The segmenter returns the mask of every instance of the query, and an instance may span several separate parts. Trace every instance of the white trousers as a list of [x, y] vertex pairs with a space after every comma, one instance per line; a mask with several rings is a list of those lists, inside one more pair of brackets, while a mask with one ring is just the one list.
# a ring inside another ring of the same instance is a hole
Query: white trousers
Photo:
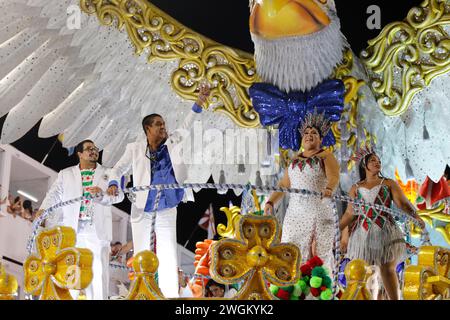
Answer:
[[[172, 208], [157, 212], [155, 225], [156, 241], [156, 253], [159, 261], [158, 276], [158, 283], [159, 287], [166, 298], [173, 298], [179, 296], [178, 277], [178, 264], [177, 241], [176, 229], [177, 215], [177, 208]], [[138, 209], [133, 204], [131, 221], [132, 229], [134, 252], [135, 255], [142, 251], [151, 249], [150, 244], [152, 232], [152, 220], [150, 214], [144, 213], [143, 209]]]
[[[86, 248], [92, 251], [93, 255], [93, 278], [91, 284], [85, 289], [87, 300], [107, 300], [109, 292], [109, 267], [110, 245], [109, 241], [99, 240], [95, 231], [95, 226], [88, 224], [81, 225], [80, 222], [79, 231], [77, 234], [77, 240], [76, 247], [81, 248]], [[75, 300], [78, 296], [78, 292], [71, 292]]]

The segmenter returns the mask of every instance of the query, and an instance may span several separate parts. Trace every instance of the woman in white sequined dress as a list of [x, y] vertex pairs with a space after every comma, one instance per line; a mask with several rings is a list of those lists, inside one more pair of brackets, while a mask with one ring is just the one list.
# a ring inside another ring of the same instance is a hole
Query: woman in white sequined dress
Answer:
[[[396, 269], [397, 264], [406, 258], [406, 244], [401, 230], [397, 227], [393, 218], [389, 213], [369, 206], [357, 206], [349, 205], [340, 223], [340, 227], [343, 231], [342, 240], [342, 246], [350, 259], [361, 259], [372, 265], [379, 266], [384, 286], [390, 299], [399, 300], [398, 280]], [[381, 176], [381, 163], [379, 157], [370, 149], [360, 151], [353, 159], [360, 162], [359, 171], [361, 180], [350, 189], [350, 197], [362, 200], [368, 204], [376, 204], [390, 208], [394, 202], [397, 207], [411, 215], [421, 223], [421, 228], [425, 227], [424, 223], [416, 213], [414, 208], [405, 196], [396, 182]]]
[[[321, 148], [322, 138], [327, 132], [321, 132], [323, 126], [308, 126], [301, 130], [303, 152], [296, 157], [285, 171], [284, 176], [278, 185], [282, 187], [289, 187], [322, 192], [324, 199], [311, 196], [304, 196], [297, 194], [290, 194], [289, 206], [284, 219], [282, 230], [282, 241], [296, 244], [300, 249], [303, 263], [307, 261], [314, 255], [318, 256], [324, 261], [324, 265], [331, 273], [335, 265], [333, 252], [335, 235], [336, 230], [333, 210], [330, 198], [337, 187], [339, 182], [339, 164], [332, 153]], [[265, 206], [265, 214], [272, 214], [274, 205], [285, 195], [280, 192], [275, 192], [270, 197]]]

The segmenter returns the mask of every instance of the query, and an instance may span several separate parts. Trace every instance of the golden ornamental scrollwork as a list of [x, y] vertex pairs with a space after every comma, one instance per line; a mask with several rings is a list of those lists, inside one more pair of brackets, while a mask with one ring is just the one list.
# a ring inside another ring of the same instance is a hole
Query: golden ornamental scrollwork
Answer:
[[361, 53], [361, 57], [368, 71], [371, 83], [371, 87], [377, 98], [379, 106], [387, 116], [397, 116], [403, 114], [408, 108], [415, 95], [429, 85], [434, 78], [450, 71], [450, 37], [444, 29], [450, 25], [450, 6], [447, 0], [425, 0], [421, 5], [410, 10], [405, 21], [392, 23], [385, 27], [377, 38], [369, 41], [369, 47]]
[[240, 126], [250, 128], [259, 126], [259, 117], [257, 113], [252, 107], [248, 93], [248, 89], [257, 79], [254, 59], [250, 54], [221, 45], [187, 28], [146, 0], [80, 0], [80, 7], [86, 14], [96, 14], [101, 23], [107, 25], [115, 24], [119, 29], [125, 27], [131, 41], [135, 47], [137, 54], [147, 53], [149, 63], [158, 60], [179, 60], [178, 69], [172, 73], [171, 83], [175, 92], [182, 98], [195, 101], [198, 97], [200, 83], [206, 80], [211, 88], [211, 93], [205, 105], [218, 112], [224, 113]]
[[450, 299], [450, 250], [446, 248], [430, 246], [424, 246], [420, 248], [418, 256], [418, 264], [409, 266], [405, 269], [403, 296], [405, 300], [433, 300]]
[[155, 274], [158, 268], [159, 262], [157, 257], [152, 251], [142, 251], [135, 256], [133, 260], [134, 279], [130, 286], [129, 294], [126, 299], [129, 300], [161, 300], [165, 299], [156, 282], [155, 278]]
[[217, 227], [217, 231], [219, 235], [223, 238], [234, 238], [237, 230], [238, 230], [239, 222], [242, 217], [240, 207], [234, 206], [230, 208], [226, 207], [224, 207], [220, 208], [220, 211], [224, 212], [227, 218], [227, 225], [221, 224], [220, 223]]
[[27, 293], [38, 296], [39, 300], [73, 300], [69, 290], [78, 290], [85, 289], [90, 283], [93, 277], [92, 268], [93, 256], [90, 250], [82, 248], [75, 248], [76, 238], [75, 232], [72, 228], [66, 227], [58, 227], [40, 232], [36, 238], [36, 245], [38, 254], [29, 256], [24, 264], [24, 288]]
[[281, 230], [274, 216], [258, 216], [248, 215], [242, 217], [239, 222], [239, 228], [236, 234], [236, 239], [223, 239], [213, 244], [211, 250], [212, 259], [210, 269], [212, 278], [220, 283], [231, 284], [245, 281], [244, 285], [234, 298], [238, 300], [261, 300], [276, 299], [270, 292], [267, 286], [267, 282], [280, 286], [294, 285], [299, 278], [300, 251], [294, 244], [280, 244]]

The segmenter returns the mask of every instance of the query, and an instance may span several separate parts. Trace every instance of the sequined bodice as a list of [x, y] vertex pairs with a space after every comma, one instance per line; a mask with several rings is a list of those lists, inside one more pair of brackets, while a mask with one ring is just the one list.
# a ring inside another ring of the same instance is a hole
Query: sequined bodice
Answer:
[[370, 189], [362, 187], [360, 187], [359, 186], [358, 191], [365, 202], [373, 204], [375, 202], [376, 198], [380, 191], [380, 189], [382, 185], [378, 185]]
[[327, 181], [323, 165], [323, 160], [318, 157], [313, 157], [308, 159], [295, 160], [289, 167], [288, 171], [291, 184], [291, 187], [294, 188], [305, 189], [313, 191], [320, 192], [326, 187]]
[[[378, 208], [368, 205], [358, 206], [354, 213], [358, 215], [358, 219], [355, 227], [360, 224], [367, 232], [373, 224], [377, 225], [382, 229], [385, 225], [387, 220], [394, 224], [391, 216], [387, 213]], [[390, 188], [382, 183], [381, 184], [370, 189], [358, 186], [357, 193], [357, 198], [360, 199], [369, 204], [375, 204], [380, 205], [386, 207], [391, 207], [392, 198], [391, 197]]]

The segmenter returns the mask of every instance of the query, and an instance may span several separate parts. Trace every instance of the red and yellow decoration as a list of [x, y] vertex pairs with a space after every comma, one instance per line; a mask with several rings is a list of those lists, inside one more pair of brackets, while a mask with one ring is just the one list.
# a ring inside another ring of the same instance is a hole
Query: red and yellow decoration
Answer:
[[431, 246], [424, 246], [420, 248], [418, 256], [418, 266], [412, 265], [407, 267], [405, 271], [404, 281], [403, 298], [406, 300], [435, 300], [450, 299], [450, 250], [446, 248]]
[[[420, 186], [413, 180], [409, 180], [405, 185], [399, 177], [398, 172], [396, 172], [396, 179], [405, 194], [411, 203], [415, 203], [418, 209], [417, 214], [429, 225], [442, 235], [445, 241], [450, 245], [450, 215], [448, 211], [447, 203], [444, 201], [450, 194], [450, 188], [445, 178], [442, 178], [436, 183], [427, 177], [424, 183]], [[413, 225], [411, 226], [411, 235], [416, 238], [421, 236], [421, 229]], [[439, 226], [435, 226], [435, 222], [438, 222]]]
[[150, 251], [142, 251], [134, 257], [132, 261], [134, 272], [134, 279], [130, 287], [130, 292], [126, 300], [161, 300], [165, 299], [158, 286], [155, 280], [155, 274], [158, 269], [159, 262], [156, 255]]
[[280, 286], [294, 285], [298, 280], [299, 276], [300, 254], [299, 250], [294, 244], [280, 244], [281, 231], [275, 216], [253, 216], [249, 215], [241, 218], [239, 222], [239, 227], [236, 234], [236, 239], [223, 239], [213, 244], [211, 249], [212, 261], [210, 269], [213, 280], [226, 284], [233, 284], [245, 280], [245, 284], [234, 298], [238, 300], [262, 300], [275, 299], [268, 289], [267, 282]]
[[13, 300], [16, 298], [18, 289], [18, 284], [17, 280], [14, 276], [7, 274], [5, 269], [4, 266], [3, 266], [0, 261], [0, 300]]
[[[419, 194], [417, 200], [417, 205], [418, 209], [423, 210], [429, 209], [433, 207], [438, 203], [443, 201], [447, 198], [450, 198], [450, 182], [444, 176], [437, 182], [432, 181], [428, 176], [421, 186], [420, 185]], [[449, 208], [446, 208], [446, 213], [448, 213]]]
[[25, 292], [39, 297], [40, 300], [73, 300], [69, 290], [80, 290], [86, 288], [90, 283], [93, 277], [92, 268], [93, 256], [90, 250], [82, 248], [75, 248], [76, 240], [76, 233], [72, 228], [66, 227], [56, 227], [39, 233], [36, 239], [36, 243], [38, 256], [31, 255], [24, 263], [25, 282]]
[[395, 174], [395, 178], [400, 187], [405, 195], [413, 205], [416, 201], [418, 193], [419, 187], [418, 183], [413, 179], [408, 180], [405, 184], [400, 177], [398, 171], [398, 169], [396, 169]]

